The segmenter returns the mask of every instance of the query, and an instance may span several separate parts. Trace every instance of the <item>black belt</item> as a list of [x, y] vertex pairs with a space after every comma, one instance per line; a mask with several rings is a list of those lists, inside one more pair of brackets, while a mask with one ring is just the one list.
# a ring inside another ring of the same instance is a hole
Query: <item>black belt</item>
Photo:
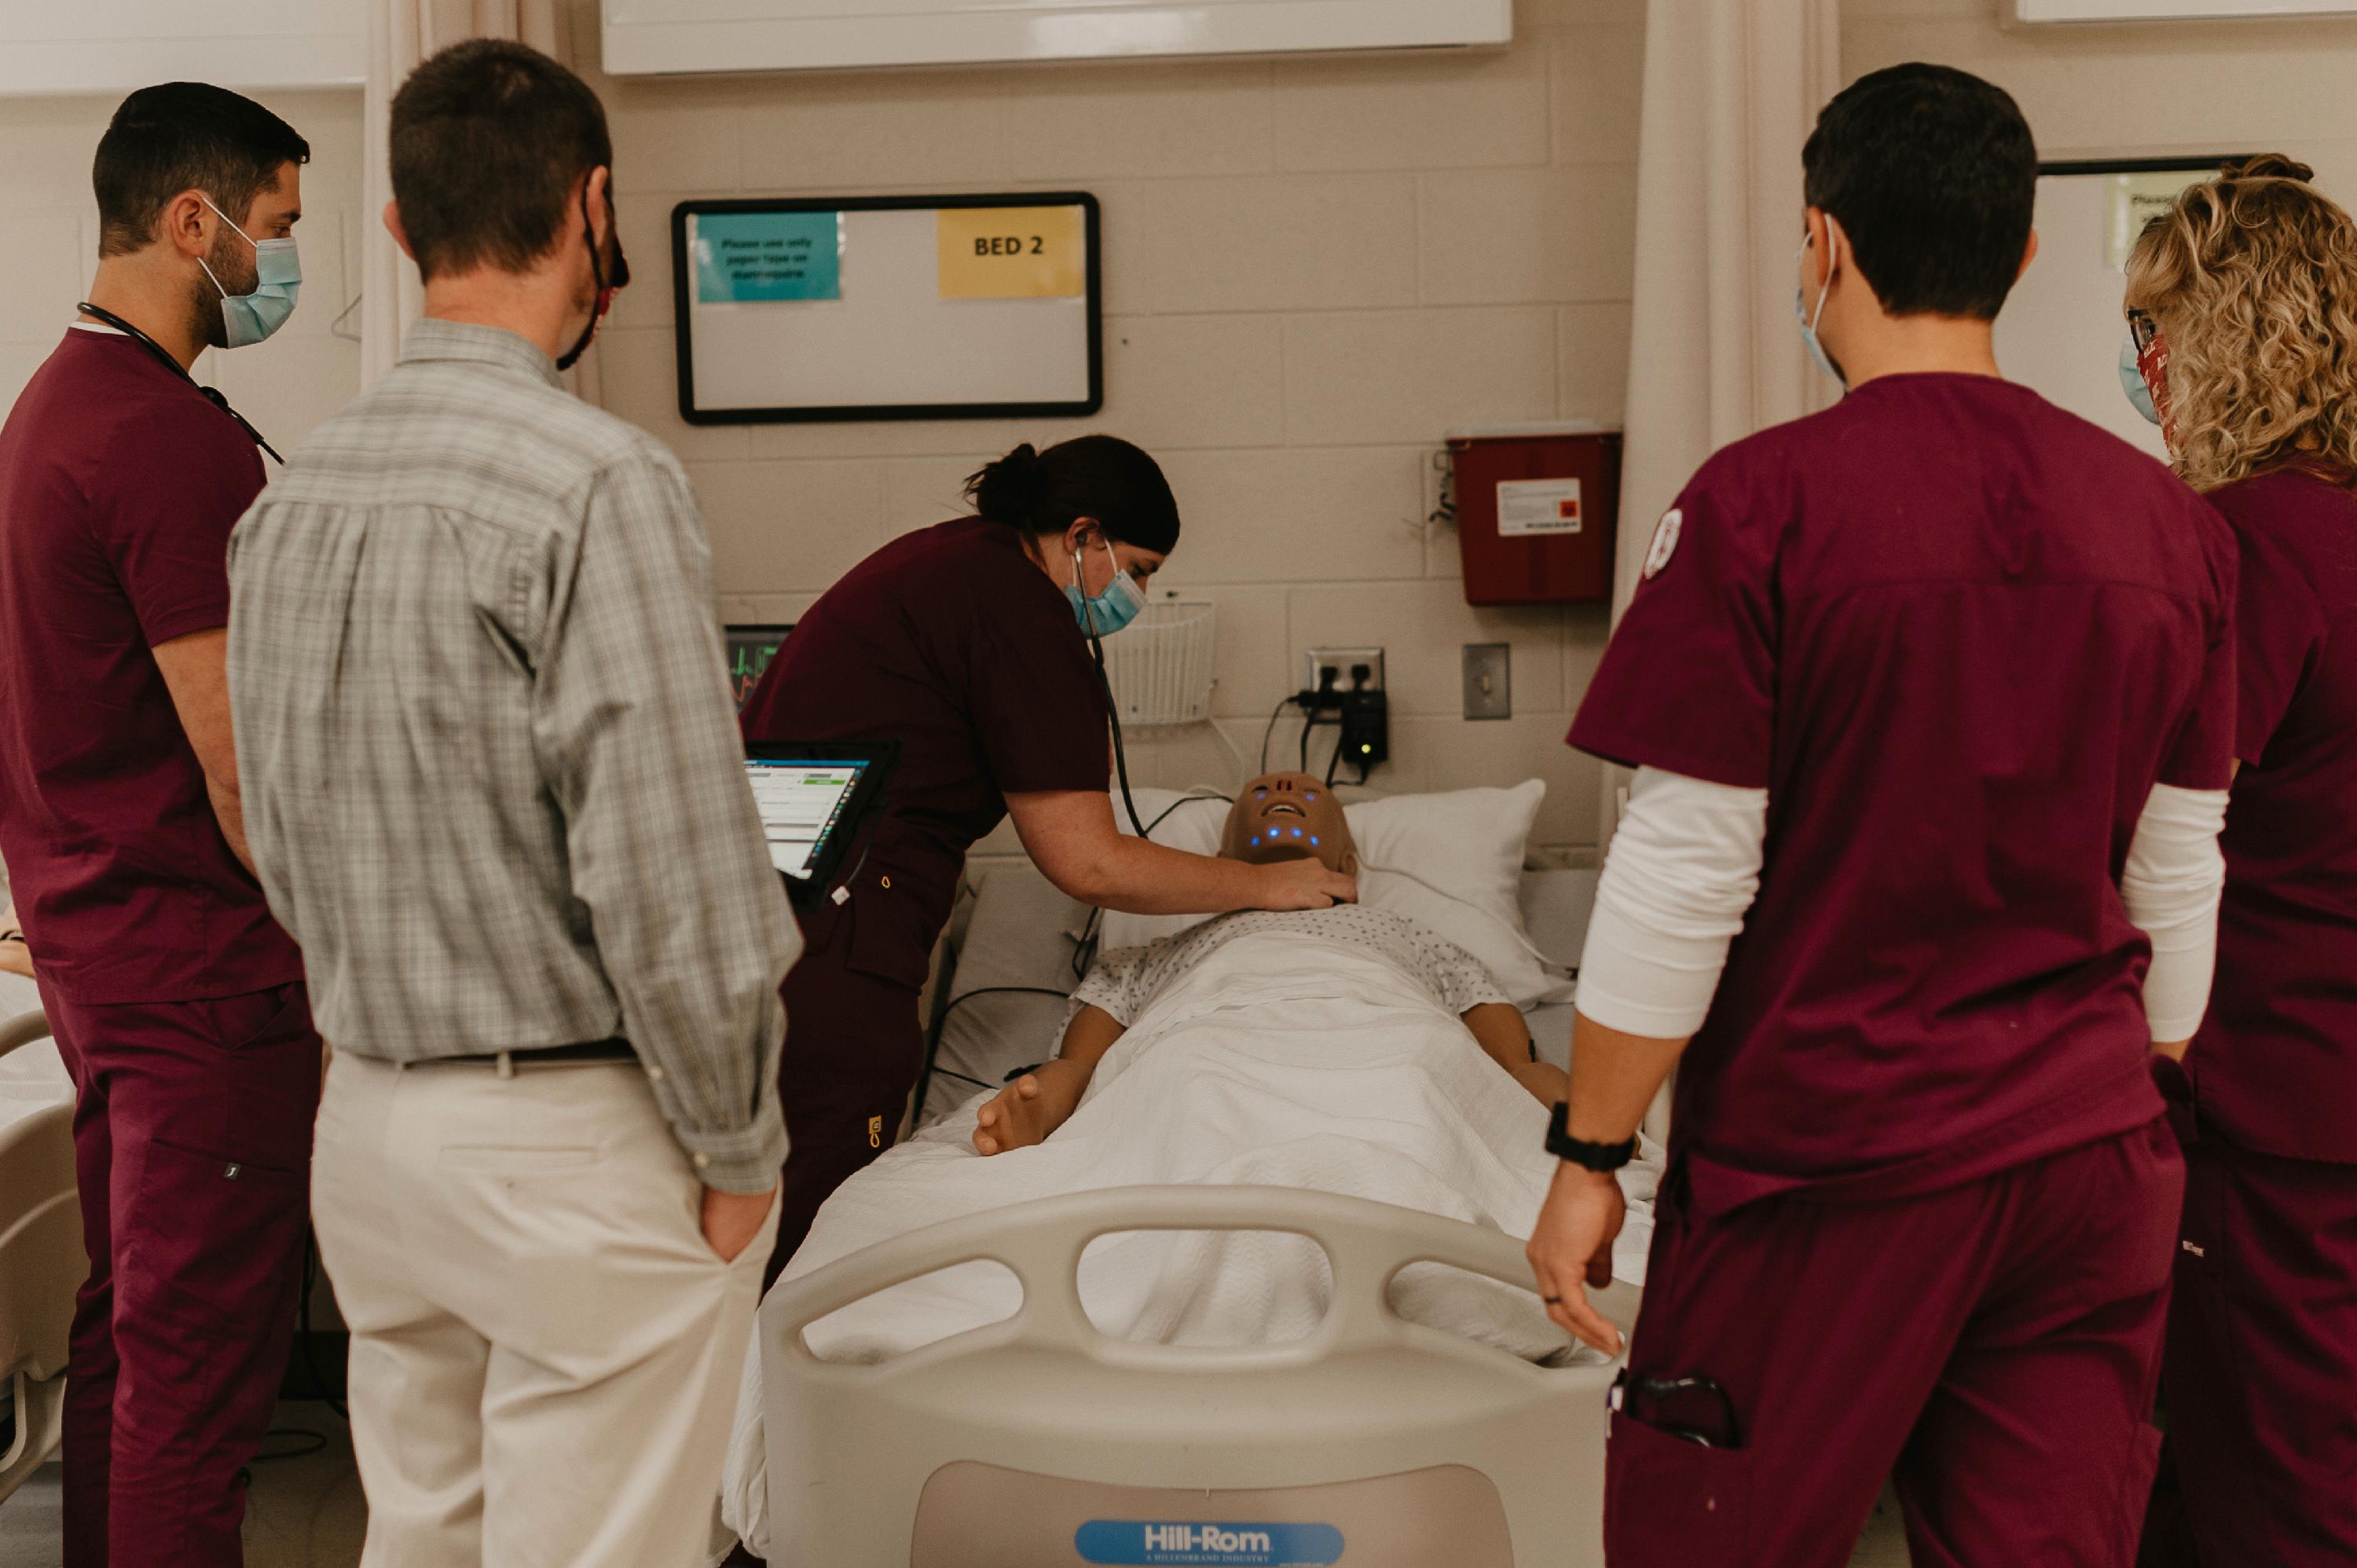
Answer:
[[504, 1056], [511, 1063], [532, 1064], [564, 1061], [635, 1060], [635, 1050], [626, 1039], [616, 1037], [597, 1041], [543, 1047], [518, 1048], [511, 1051], [461, 1055], [419, 1059], [409, 1066], [461, 1065], [497, 1065]]

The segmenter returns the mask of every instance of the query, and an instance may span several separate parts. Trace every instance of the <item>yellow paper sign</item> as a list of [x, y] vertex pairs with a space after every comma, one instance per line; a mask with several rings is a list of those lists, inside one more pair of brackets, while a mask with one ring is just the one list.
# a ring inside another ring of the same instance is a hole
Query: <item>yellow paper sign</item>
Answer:
[[937, 210], [939, 296], [944, 298], [994, 299], [1082, 295], [1085, 291], [1083, 211], [1077, 205], [1027, 208], [945, 208]]

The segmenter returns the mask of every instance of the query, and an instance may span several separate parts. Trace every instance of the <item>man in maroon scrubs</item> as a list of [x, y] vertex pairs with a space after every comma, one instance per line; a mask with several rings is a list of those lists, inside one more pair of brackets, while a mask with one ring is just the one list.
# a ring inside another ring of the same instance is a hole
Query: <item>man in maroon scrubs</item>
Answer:
[[2157, 462], [1998, 377], [1989, 326], [2029, 254], [2036, 157], [2029, 130], [2005, 93], [1959, 71], [1910, 65], [1867, 76], [1827, 106], [1808, 145], [1801, 326], [1850, 392], [1836, 408], [1735, 444], [1707, 463], [1661, 521], [1638, 589], [1574, 725], [1572, 744], [1641, 769], [1607, 865], [1583, 966], [1571, 1086], [1548, 1143], [1565, 1158], [1530, 1249], [1542, 1290], [1566, 1328], [1618, 1348], [1583, 1293], [1607, 1278], [1621, 1207], [1609, 1171], [1681, 1050], [1671, 1153], [1640, 1316], [1608, 1447], [1607, 1552], [1615, 1567], [1839, 1568], [1894, 1469], [1917, 1564], [2126, 1564], [2158, 1440], [2148, 1421], [2184, 1174], [2150, 1078], [2150, 1047], [2190, 1035], [2209, 987], [2232, 722], [2233, 544], [2221, 520]]
[[296, 948], [273, 919], [246, 862], [224, 672], [227, 535], [264, 479], [255, 437], [186, 374], [203, 349], [251, 342], [285, 317], [305, 140], [261, 105], [214, 87], [178, 82], [134, 93], [119, 109], [95, 156], [102, 253], [89, 304], [0, 426], [0, 843], [57, 1043], [79, 1090], [73, 1137], [90, 1274], [78, 1297], [65, 1397], [65, 1549], [67, 1568], [208, 1568], [242, 1562], [242, 1469], [264, 1434], [287, 1353], [307, 1226], [307, 1166], [321, 1066]]

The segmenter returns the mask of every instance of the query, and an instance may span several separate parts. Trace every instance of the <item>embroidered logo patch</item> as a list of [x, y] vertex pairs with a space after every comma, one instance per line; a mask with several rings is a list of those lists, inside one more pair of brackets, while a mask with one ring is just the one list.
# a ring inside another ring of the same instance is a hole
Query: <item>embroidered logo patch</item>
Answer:
[[1678, 544], [1682, 531], [1683, 518], [1681, 509], [1674, 508], [1664, 513], [1659, 521], [1649, 549], [1642, 570], [1643, 578], [1649, 580], [1657, 575], [1668, 564]]

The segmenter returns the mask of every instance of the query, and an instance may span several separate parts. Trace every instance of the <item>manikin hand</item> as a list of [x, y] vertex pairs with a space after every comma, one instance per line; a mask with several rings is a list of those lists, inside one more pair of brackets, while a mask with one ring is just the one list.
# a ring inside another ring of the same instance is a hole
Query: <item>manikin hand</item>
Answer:
[[1612, 1247], [1625, 1219], [1626, 1200], [1616, 1176], [1561, 1162], [1525, 1252], [1553, 1322], [1597, 1349], [1617, 1355], [1622, 1347], [1620, 1332], [1587, 1300], [1586, 1287], [1603, 1288], [1611, 1283]]
[[1055, 1058], [1021, 1076], [981, 1109], [973, 1140], [979, 1154], [989, 1155], [1040, 1143], [1071, 1117], [1087, 1086], [1088, 1077], [1068, 1061]]

